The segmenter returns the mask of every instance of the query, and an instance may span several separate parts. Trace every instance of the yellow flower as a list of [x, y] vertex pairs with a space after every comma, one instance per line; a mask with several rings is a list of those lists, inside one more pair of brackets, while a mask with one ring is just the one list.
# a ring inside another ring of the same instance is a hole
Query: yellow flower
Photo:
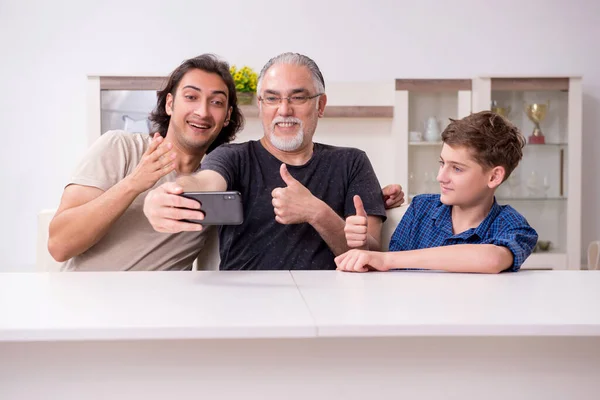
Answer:
[[235, 85], [238, 92], [255, 92], [256, 90], [258, 77], [257, 73], [253, 71], [250, 67], [244, 66], [239, 69], [233, 64], [230, 68], [230, 72], [234, 80]]

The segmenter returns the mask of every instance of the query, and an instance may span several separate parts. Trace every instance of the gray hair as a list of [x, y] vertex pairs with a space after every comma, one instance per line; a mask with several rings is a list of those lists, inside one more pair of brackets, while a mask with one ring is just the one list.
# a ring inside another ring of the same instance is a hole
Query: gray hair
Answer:
[[307, 67], [312, 75], [315, 88], [318, 93], [325, 93], [325, 82], [320, 70], [316, 63], [310, 58], [302, 54], [287, 52], [274, 57], [269, 60], [262, 69], [259, 75], [257, 86], [257, 93], [260, 93], [263, 77], [271, 66], [279, 64], [288, 64]]

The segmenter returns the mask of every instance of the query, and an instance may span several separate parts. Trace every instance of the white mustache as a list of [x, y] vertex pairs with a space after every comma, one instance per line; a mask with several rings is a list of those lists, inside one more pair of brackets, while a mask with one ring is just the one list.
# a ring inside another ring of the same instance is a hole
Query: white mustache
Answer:
[[284, 117], [278, 116], [272, 121], [271, 126], [272, 131], [278, 123], [296, 123], [300, 125], [300, 128], [302, 128], [302, 122], [300, 119], [293, 117]]

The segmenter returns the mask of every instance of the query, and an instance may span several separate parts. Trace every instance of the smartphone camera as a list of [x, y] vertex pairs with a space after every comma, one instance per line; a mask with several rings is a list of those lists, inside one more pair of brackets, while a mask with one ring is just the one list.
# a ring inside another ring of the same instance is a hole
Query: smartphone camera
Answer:
[[233, 195], [224, 195], [224, 199], [227, 200], [234, 200], [235, 198], [235, 196]]

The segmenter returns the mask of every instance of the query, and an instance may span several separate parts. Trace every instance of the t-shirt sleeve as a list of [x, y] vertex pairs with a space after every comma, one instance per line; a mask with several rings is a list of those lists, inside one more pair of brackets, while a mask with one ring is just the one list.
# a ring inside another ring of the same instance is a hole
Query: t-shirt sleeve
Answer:
[[508, 248], [513, 255], [513, 265], [505, 271], [517, 272], [532, 252], [537, 242], [538, 238], [537, 232], [525, 222], [524, 222], [519, 225], [512, 225], [501, 231], [487, 242], [488, 243]]
[[72, 184], [95, 187], [105, 191], [120, 181], [127, 175], [128, 163], [128, 154], [125, 144], [121, 138], [122, 133], [113, 131], [109, 131], [100, 136], [100, 138], [95, 141], [81, 160], [70, 179], [68, 184]]
[[383, 196], [380, 184], [368, 157], [363, 151], [359, 151], [352, 163], [352, 167], [347, 195], [345, 203], [345, 217], [356, 214], [353, 198], [355, 194], [360, 196], [367, 214], [373, 216], [380, 216], [384, 222], [386, 219], [385, 205], [383, 200]]
[[225, 180], [227, 184], [227, 190], [233, 190], [236, 182], [237, 168], [239, 155], [239, 151], [235, 148], [225, 144], [219, 146], [208, 154], [202, 161], [201, 170], [210, 170], [219, 173]]
[[414, 198], [403, 216], [400, 222], [394, 231], [391, 237], [389, 247], [389, 251], [400, 251], [413, 250], [410, 246], [411, 233], [415, 222], [415, 210], [416, 204]]

